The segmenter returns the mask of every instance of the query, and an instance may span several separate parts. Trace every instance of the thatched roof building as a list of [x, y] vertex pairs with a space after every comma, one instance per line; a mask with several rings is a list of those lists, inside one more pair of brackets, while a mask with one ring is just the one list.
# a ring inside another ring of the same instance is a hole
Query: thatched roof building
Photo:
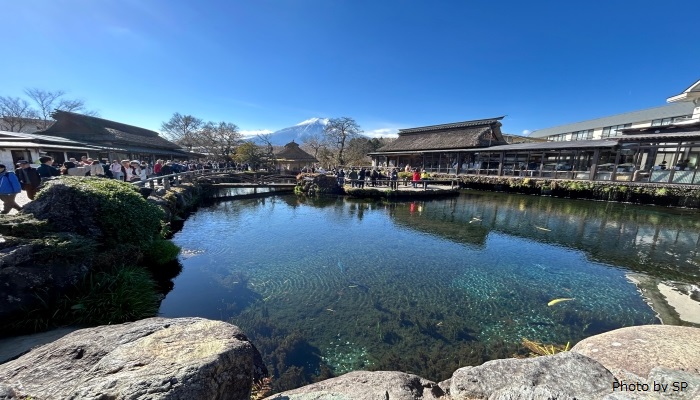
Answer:
[[58, 136], [85, 143], [100, 148], [98, 157], [113, 159], [141, 159], [153, 161], [157, 158], [166, 158], [187, 159], [192, 155], [178, 145], [159, 136], [158, 132], [105, 119], [64, 111], [57, 111], [51, 115], [56, 121], [52, 126], [45, 130], [37, 132], [43, 135]]
[[478, 147], [486, 147], [499, 144], [505, 144], [506, 142], [501, 133], [500, 128], [502, 124], [498, 122], [505, 117], [485, 119], [405, 129], [400, 129], [398, 138], [394, 141], [379, 149], [376, 154], [391, 152], [407, 152], [405, 153], [441, 150], [454, 150]]
[[318, 162], [317, 159], [300, 148], [298, 144], [293, 141], [284, 146], [281, 150], [275, 153], [278, 169], [284, 171], [300, 171], [303, 167], [311, 165]]
[[385, 146], [370, 154], [376, 164], [381, 165], [402, 167], [407, 164], [414, 167], [425, 168], [431, 171], [450, 170], [455, 163], [459, 164], [458, 153], [466, 149], [480, 148], [507, 143], [501, 132], [501, 117], [492, 118], [413, 128], [399, 130], [399, 137]]

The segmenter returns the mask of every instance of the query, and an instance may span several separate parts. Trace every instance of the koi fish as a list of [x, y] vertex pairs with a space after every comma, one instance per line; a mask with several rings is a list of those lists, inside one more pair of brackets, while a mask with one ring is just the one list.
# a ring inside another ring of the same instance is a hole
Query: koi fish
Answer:
[[336, 311], [330, 308], [325, 309], [330, 312], [334, 312]]
[[566, 301], [571, 301], [576, 299], [572, 298], [557, 298], [559, 299], [554, 299], [550, 301], [547, 305], [550, 306], [552, 306], [558, 303]]
[[540, 230], [550, 232], [551, 230], [552, 229], [543, 228], [545, 227], [535, 226], [535, 228]]

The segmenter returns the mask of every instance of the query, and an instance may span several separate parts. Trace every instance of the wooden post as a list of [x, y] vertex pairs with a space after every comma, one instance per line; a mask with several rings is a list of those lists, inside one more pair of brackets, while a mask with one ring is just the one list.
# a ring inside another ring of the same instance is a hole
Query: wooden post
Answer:
[[505, 153], [506, 152], [501, 151], [499, 157], [499, 162], [497, 176], [502, 176], [503, 172], [504, 157]]
[[600, 156], [600, 149], [596, 148], [593, 155], [592, 159], [592, 163], [590, 168], [590, 172], [589, 181], [591, 181], [595, 180], [595, 176], [597, 173], [597, 168]]
[[671, 162], [670, 167], [666, 168], [671, 170], [670, 171], [668, 183], [673, 183], [673, 181], [675, 173], [675, 167], [678, 163], [680, 159], [680, 150], [682, 146], [682, 142], [679, 142]]

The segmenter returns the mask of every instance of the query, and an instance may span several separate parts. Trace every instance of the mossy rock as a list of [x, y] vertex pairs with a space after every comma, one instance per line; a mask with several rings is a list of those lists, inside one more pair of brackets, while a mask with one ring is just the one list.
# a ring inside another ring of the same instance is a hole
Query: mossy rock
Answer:
[[51, 231], [48, 222], [44, 220], [40, 220], [29, 214], [23, 213], [18, 213], [11, 215], [0, 215], [0, 235], [7, 236], [11, 236], [27, 238], [36, 238], [43, 237], [47, 232]]
[[125, 243], [147, 243], [159, 236], [163, 211], [158, 207], [150, 203], [140, 195], [137, 188], [130, 184], [116, 180], [93, 177], [67, 177], [49, 181], [46, 187], [41, 191], [35, 200], [25, 206], [24, 211], [39, 219], [47, 221], [56, 231], [74, 233], [90, 237], [108, 245], [119, 245]]

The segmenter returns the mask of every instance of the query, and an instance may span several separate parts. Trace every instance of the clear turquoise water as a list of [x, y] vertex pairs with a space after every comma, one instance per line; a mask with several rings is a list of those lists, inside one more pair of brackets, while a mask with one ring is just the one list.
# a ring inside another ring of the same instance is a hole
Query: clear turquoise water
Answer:
[[[196, 211], [173, 240], [182, 248], [183, 271], [161, 305], [161, 316], [199, 316], [229, 321], [241, 327], [259, 346], [278, 375], [291, 366], [305, 367], [307, 378], [327, 367], [336, 374], [356, 369], [403, 369], [435, 380], [448, 376], [456, 366], [512, 355], [523, 338], [550, 343], [574, 343], [591, 335], [625, 326], [659, 323], [654, 314], [625, 276], [626, 271], [633, 270], [695, 281], [698, 275], [697, 247], [699, 215], [629, 206], [611, 207], [605, 203], [547, 199], [474, 192], [455, 198], [424, 202], [384, 203], [335, 199], [311, 202], [285, 196], [222, 202]], [[674, 245], [654, 239], [673, 234], [677, 238]], [[548, 307], [547, 302], [559, 298], [574, 298]]]

